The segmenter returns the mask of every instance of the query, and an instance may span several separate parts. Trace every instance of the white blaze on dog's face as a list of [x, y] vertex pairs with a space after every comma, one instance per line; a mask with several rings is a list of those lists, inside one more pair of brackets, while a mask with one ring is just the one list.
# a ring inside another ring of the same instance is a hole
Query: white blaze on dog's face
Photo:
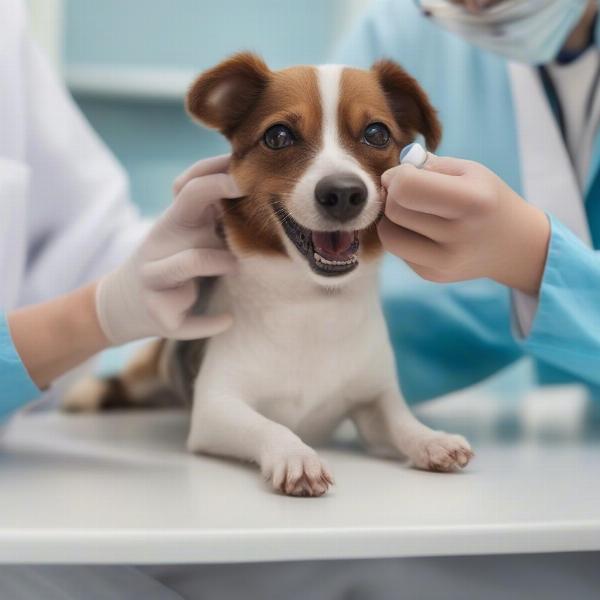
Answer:
[[224, 223], [228, 241], [233, 251], [240, 257], [261, 253], [291, 258], [321, 283], [329, 286], [343, 281], [363, 263], [377, 258], [381, 252], [375, 226], [382, 209], [381, 173], [397, 164], [400, 150], [419, 133], [424, 136], [429, 148], [435, 149], [440, 137], [440, 126], [434, 110], [416, 81], [392, 61], [381, 61], [368, 71], [334, 65], [312, 67], [300, 66], [272, 72], [256, 55], [245, 53], [235, 56], [201, 75], [191, 87], [187, 100], [188, 111], [203, 124], [221, 131], [232, 143], [231, 171], [245, 196], [225, 205]]

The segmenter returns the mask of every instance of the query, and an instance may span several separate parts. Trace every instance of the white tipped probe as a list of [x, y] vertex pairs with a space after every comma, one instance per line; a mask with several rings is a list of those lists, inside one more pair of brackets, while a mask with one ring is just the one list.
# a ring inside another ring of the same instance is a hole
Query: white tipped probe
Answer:
[[400, 154], [400, 164], [409, 164], [419, 169], [424, 166], [428, 158], [428, 152], [418, 143], [411, 143], [403, 148]]

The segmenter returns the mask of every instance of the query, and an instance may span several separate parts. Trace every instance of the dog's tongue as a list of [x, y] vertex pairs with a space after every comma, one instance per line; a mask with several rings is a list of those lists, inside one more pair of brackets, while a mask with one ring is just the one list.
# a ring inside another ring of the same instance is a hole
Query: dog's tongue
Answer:
[[352, 254], [352, 250], [355, 234], [353, 231], [335, 231], [327, 232], [313, 231], [312, 234], [313, 243], [315, 250], [325, 258], [338, 259], [343, 259], [348, 257]]

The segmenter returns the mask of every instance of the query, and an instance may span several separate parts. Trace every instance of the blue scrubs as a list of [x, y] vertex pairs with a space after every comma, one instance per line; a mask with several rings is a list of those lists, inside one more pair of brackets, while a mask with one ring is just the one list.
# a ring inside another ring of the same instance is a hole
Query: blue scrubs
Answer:
[[[509, 290], [486, 279], [444, 286], [421, 280], [397, 259], [388, 258], [383, 271], [384, 306], [396, 355], [401, 384], [408, 401], [424, 400], [475, 383], [525, 355], [533, 357], [540, 382], [583, 381], [591, 387], [600, 386], [600, 254], [584, 245], [551, 214], [552, 233], [549, 252], [541, 288], [539, 305], [531, 331], [525, 339], [517, 339], [511, 330]], [[470, 45], [457, 36], [444, 31], [422, 16], [415, 3], [402, 0], [379, 0], [341, 47], [337, 62], [368, 68], [378, 58], [391, 58], [399, 62], [420, 81], [438, 110], [444, 127], [443, 143], [437, 153], [471, 159], [485, 164], [520, 194], [522, 186], [515, 114], [506, 60]], [[600, 247], [600, 140], [598, 136], [586, 193], [586, 209], [595, 247]]]
[[0, 380], [2, 387], [0, 394], [0, 423], [10, 414], [27, 402], [39, 396], [40, 392], [29, 376], [14, 346], [5, 316], [0, 313]]

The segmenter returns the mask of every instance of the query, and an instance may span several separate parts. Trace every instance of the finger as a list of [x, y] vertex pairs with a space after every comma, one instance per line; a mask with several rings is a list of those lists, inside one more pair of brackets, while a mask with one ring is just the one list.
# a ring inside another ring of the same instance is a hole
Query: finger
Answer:
[[440, 283], [446, 283], [450, 282], [450, 279], [444, 275], [444, 273], [433, 268], [424, 266], [408, 261], [404, 261], [414, 272], [422, 278], [429, 281]]
[[231, 154], [224, 154], [197, 161], [182, 173], [174, 180], [173, 187], [175, 197], [190, 180], [210, 174], [221, 173], [226, 173], [229, 166]]
[[145, 242], [145, 252], [146, 262], [164, 259], [185, 250], [194, 248], [199, 249], [227, 249], [227, 244], [221, 230], [218, 230], [218, 220], [213, 217], [218, 212], [209, 206], [204, 217], [209, 223], [195, 227], [177, 225], [171, 222], [171, 217], [167, 211], [152, 230]]
[[150, 292], [150, 296], [146, 304], [148, 312], [158, 328], [157, 334], [163, 337], [171, 339], [191, 339], [210, 336], [228, 329], [231, 325], [233, 319], [230, 314], [210, 315], [197, 315], [193, 311], [197, 297], [197, 289], [193, 282], [189, 282], [181, 287], [159, 292]]
[[389, 207], [386, 211], [386, 216], [395, 224], [417, 233], [434, 241], [447, 241], [451, 236], [454, 222], [439, 216], [407, 209], [395, 202], [390, 202]]
[[407, 209], [439, 216], [448, 219], [456, 218], [464, 214], [473, 201], [473, 181], [469, 178], [461, 176], [451, 176], [424, 169], [419, 170], [411, 166], [402, 165], [390, 181], [387, 192], [386, 207], [386, 213], [391, 210], [390, 203], [397, 203]]
[[236, 268], [237, 262], [234, 256], [228, 250], [190, 248], [173, 255], [144, 265], [142, 275], [147, 286], [154, 290], [163, 290], [177, 287], [197, 277], [207, 277], [221, 275], [231, 272]]
[[379, 237], [385, 249], [395, 255], [405, 260], [419, 265], [423, 265], [427, 266], [434, 265], [441, 259], [442, 253], [441, 247], [431, 240], [419, 234], [394, 224], [388, 219], [384, 217], [378, 224], [378, 231]]
[[217, 205], [221, 199], [240, 197], [241, 193], [232, 177], [226, 173], [207, 175], [193, 179], [185, 185], [166, 214], [172, 223], [180, 227], [190, 227], [195, 228], [213, 222], [219, 211], [215, 208], [209, 209], [209, 207]]
[[174, 332], [172, 337], [181, 340], [204, 338], [216, 335], [225, 331], [230, 328], [233, 323], [233, 319], [232, 315], [228, 313], [208, 316], [199, 316], [193, 315], [186, 318], [181, 326]]
[[467, 173], [471, 164], [471, 161], [450, 157], [441, 157], [429, 152], [428, 154], [427, 160], [422, 168], [425, 170], [432, 171], [437, 173], [454, 176], [460, 176]]
[[172, 249], [172, 253], [177, 252], [177, 249], [200, 248], [209, 249], [226, 249], [227, 245], [223, 235], [217, 229], [217, 224], [216, 222], [207, 226], [194, 229], [187, 229], [177, 237], [177, 241], [173, 243]]
[[[177, 253], [180, 251], [191, 248], [218, 249], [226, 249], [227, 245], [222, 228], [219, 228], [218, 221], [211, 212], [206, 218], [211, 221], [208, 225], [197, 227], [187, 227], [183, 228], [179, 227], [165, 235], [161, 236], [164, 243], [156, 247], [157, 252], [147, 258], [151, 259], [155, 258], [160, 259]], [[218, 214], [216, 210], [213, 214]]]
[[152, 320], [159, 329], [158, 333], [164, 337], [168, 338], [172, 337], [173, 332], [178, 329], [187, 311], [191, 309], [195, 302], [197, 295], [197, 287], [194, 282], [190, 281], [179, 287], [157, 291], [149, 290], [146, 297], [146, 309]]
[[[426, 160], [419, 169], [423, 169], [443, 174], [455, 176], [460, 176], [467, 173], [472, 163], [466, 160], [449, 157], [441, 157], [429, 152]], [[388, 188], [394, 176], [403, 169], [418, 168], [409, 163], [404, 163], [389, 169], [382, 174], [381, 180], [383, 187]]]
[[404, 170], [408, 169], [411, 165], [404, 165], [400, 164], [389, 169], [384, 172], [381, 177], [381, 186], [387, 190], [390, 186], [395, 177]]

